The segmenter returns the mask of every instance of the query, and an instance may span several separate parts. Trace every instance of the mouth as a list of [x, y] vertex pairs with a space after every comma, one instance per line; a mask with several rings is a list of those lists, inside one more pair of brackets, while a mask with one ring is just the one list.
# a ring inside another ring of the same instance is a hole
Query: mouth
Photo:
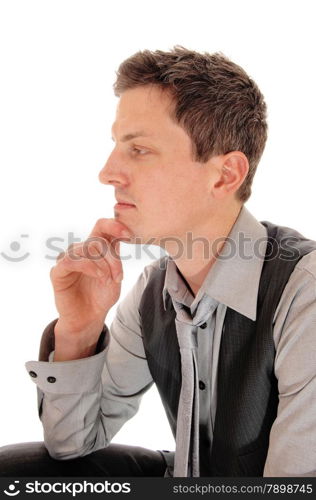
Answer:
[[136, 208], [136, 206], [135, 205], [123, 202], [119, 202], [113, 206], [115, 210], [120, 209], [127, 209]]

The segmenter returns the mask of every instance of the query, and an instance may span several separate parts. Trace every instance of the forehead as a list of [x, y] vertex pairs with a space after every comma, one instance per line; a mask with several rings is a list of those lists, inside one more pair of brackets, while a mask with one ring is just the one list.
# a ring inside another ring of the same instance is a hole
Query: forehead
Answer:
[[175, 123], [171, 116], [174, 106], [173, 102], [169, 94], [160, 87], [152, 85], [146, 85], [125, 91], [121, 96], [117, 105], [115, 121], [113, 125], [113, 132], [116, 132], [116, 129], [127, 128], [147, 129], [148, 133], [151, 129], [156, 130], [158, 125], [164, 124], [164, 126], [175, 125]]

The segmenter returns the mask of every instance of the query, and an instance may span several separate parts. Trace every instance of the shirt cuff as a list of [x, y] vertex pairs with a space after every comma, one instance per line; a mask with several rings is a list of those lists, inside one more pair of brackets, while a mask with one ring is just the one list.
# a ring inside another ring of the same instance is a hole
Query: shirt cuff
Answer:
[[[105, 361], [105, 357], [106, 351], [105, 350], [95, 355], [77, 360], [49, 362], [45, 361], [29, 361], [24, 364], [33, 382], [44, 392], [59, 394], [78, 394], [92, 391], [101, 380], [101, 376]], [[54, 354], [53, 350], [49, 357]]]

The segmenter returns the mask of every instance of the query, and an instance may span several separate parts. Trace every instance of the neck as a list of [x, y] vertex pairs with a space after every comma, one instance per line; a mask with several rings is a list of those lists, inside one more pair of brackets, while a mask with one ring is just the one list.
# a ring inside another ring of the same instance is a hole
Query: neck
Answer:
[[214, 215], [208, 219], [204, 225], [197, 228], [190, 229], [181, 239], [181, 253], [179, 250], [179, 245], [177, 245], [177, 249], [171, 245], [166, 246], [166, 251], [175, 262], [180, 272], [192, 291], [194, 296], [196, 295], [203, 283], [209, 271], [213, 265], [222, 249], [229, 234], [240, 212], [242, 206], [239, 204], [233, 206], [218, 214]]

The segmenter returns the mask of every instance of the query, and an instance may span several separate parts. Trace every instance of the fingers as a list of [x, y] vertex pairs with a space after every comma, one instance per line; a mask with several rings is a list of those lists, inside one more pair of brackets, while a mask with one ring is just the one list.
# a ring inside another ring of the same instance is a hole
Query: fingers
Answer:
[[110, 219], [100, 218], [96, 223], [92, 231], [88, 237], [99, 237], [107, 239], [111, 243], [116, 240], [129, 239], [132, 235], [132, 233], [127, 226], [115, 219]]
[[122, 280], [123, 274], [123, 268], [119, 253], [119, 241], [117, 240], [111, 244], [105, 238], [97, 237], [89, 238], [79, 250], [80, 255], [93, 261], [105, 274], [109, 273], [112, 279], [118, 282]]
[[118, 283], [123, 279], [123, 268], [119, 254], [120, 240], [131, 238], [131, 233], [127, 227], [115, 219], [99, 219], [96, 223], [89, 237], [85, 242], [77, 243], [70, 245], [66, 252], [62, 252], [57, 258], [57, 264], [51, 269], [51, 278], [64, 277], [71, 272], [82, 273], [95, 278], [104, 278], [107, 282], [112, 280]]
[[72, 273], [76, 273], [77, 278], [74, 277], [69, 284], [71, 285], [74, 280], [78, 279], [80, 274], [86, 275], [92, 278], [96, 278], [101, 279], [106, 282], [111, 279], [111, 274], [110, 269], [106, 270], [103, 270], [92, 261], [86, 258], [82, 257], [78, 258], [80, 256], [71, 255], [66, 252], [59, 260], [57, 264], [52, 268], [50, 274], [51, 280], [54, 284], [54, 281], [58, 282], [59, 279], [68, 278]]
[[60, 254], [57, 259], [56, 271], [52, 271], [52, 277], [61, 277], [65, 276], [71, 272], [80, 272], [91, 277], [105, 278], [105, 281], [115, 281], [118, 283], [123, 279], [123, 270], [121, 260], [119, 256], [119, 241], [116, 241], [112, 244], [104, 238], [98, 237], [92, 237], [82, 243], [77, 243], [70, 246], [67, 251]]

